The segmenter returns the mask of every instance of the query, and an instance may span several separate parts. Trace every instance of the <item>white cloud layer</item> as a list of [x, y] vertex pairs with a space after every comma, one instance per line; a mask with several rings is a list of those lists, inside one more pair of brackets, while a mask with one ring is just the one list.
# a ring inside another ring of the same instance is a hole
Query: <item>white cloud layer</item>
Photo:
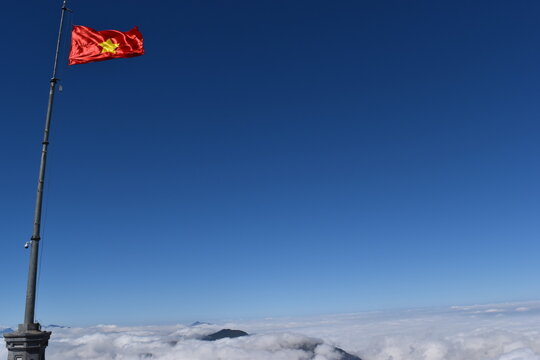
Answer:
[[[87, 328], [53, 329], [53, 336], [47, 351], [47, 360], [60, 360], [72, 358], [83, 360], [125, 360], [130, 359], [181, 360], [335, 360], [340, 358], [334, 350], [335, 345], [366, 360], [540, 360], [540, 303], [520, 303], [453, 307], [448, 309], [361, 313], [309, 318], [283, 319], [267, 319], [256, 321], [215, 325], [201, 325], [194, 327], [180, 325], [170, 326], [123, 327], [115, 326], [98, 326]], [[196, 339], [223, 328], [240, 329], [254, 335], [233, 339], [224, 339], [213, 342], [200, 341]], [[0, 350], [0, 359], [7, 358], [7, 352], [3, 346]]]

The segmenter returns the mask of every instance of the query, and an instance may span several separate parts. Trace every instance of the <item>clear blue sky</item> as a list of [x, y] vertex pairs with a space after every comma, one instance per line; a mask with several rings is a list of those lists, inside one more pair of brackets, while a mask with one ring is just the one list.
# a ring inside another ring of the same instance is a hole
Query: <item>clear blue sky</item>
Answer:
[[[145, 56], [67, 67], [67, 42], [58, 74], [64, 89], [56, 98], [45, 199], [44, 238], [37, 316], [41, 322], [80, 325], [100, 323], [145, 324], [233, 318], [351, 312], [373, 309], [539, 299], [540, 127], [540, 3], [536, 1], [290, 1], [150, 1], [70, 1], [74, 14], [68, 23], [126, 31], [137, 24], [145, 38]], [[0, 145], [0, 263], [3, 272], [0, 323], [10, 325], [22, 322], [28, 257], [23, 245], [30, 237], [42, 132], [61, 1], [31, 1], [3, 3], [0, 30], [4, 35]]]

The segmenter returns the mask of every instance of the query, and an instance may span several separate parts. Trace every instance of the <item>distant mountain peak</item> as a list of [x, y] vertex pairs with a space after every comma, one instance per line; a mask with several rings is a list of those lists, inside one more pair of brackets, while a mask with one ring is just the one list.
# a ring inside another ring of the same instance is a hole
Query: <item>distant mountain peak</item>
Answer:
[[189, 325], [193, 327], [195, 326], [204, 325], [212, 325], [211, 323], [196, 321], [191, 324]]
[[59, 325], [53, 324], [48, 325], [42, 326], [45, 328], [70, 328], [70, 327]]
[[[248, 333], [241, 330], [225, 329], [221, 330], [203, 337], [199, 340], [208, 341], [214, 341], [226, 338], [236, 338], [250, 335]], [[313, 356], [311, 359], [317, 358], [316, 353], [316, 348], [322, 343], [318, 342], [306, 342], [300, 345], [296, 348], [303, 351]], [[361, 360], [360, 358], [354, 355], [348, 353], [342, 349], [334, 347], [334, 351], [340, 356], [335, 360]]]
[[223, 329], [219, 331], [206, 336], [201, 339], [201, 340], [208, 341], [213, 341], [225, 338], [235, 338], [249, 335], [249, 334], [241, 330]]

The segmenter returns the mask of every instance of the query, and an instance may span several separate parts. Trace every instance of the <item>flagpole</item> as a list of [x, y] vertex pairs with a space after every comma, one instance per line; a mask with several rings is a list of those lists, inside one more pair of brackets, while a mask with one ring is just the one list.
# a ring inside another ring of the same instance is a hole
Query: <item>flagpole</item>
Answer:
[[31, 249], [25, 309], [24, 326], [27, 330], [39, 330], [39, 324], [35, 324], [35, 312], [36, 290], [38, 262], [39, 246], [41, 225], [42, 209], [45, 175], [47, 155], [52, 114], [55, 89], [57, 81], [56, 75], [62, 32], [65, 13], [67, 9], [66, 4], [67, 0], [63, 1], [60, 23], [57, 40], [52, 76], [50, 82], [50, 87], [46, 117], [42, 145], [41, 158], [38, 181], [34, 216], [33, 229], [31, 240]]
[[56, 77], [65, 12], [68, 10], [66, 4], [68, 0], [63, 0], [60, 22], [56, 46], [52, 76], [49, 83], [50, 85], [49, 94], [42, 146], [36, 198], [34, 215], [33, 230], [30, 243], [31, 247], [25, 308], [24, 323], [20, 324], [17, 331], [10, 333], [5, 333], [4, 336], [8, 353], [8, 360], [45, 360], [45, 348], [47, 347], [51, 332], [47, 331], [41, 331], [41, 325], [35, 321], [35, 310], [37, 277], [38, 267], [39, 245], [41, 238], [41, 224], [44, 186], [47, 155], [55, 90], [58, 79]]

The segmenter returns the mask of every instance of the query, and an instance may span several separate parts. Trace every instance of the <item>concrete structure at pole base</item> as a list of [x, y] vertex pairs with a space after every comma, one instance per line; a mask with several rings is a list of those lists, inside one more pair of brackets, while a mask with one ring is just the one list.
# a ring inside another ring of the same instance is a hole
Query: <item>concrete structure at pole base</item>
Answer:
[[8, 360], [45, 360], [45, 348], [47, 347], [51, 332], [45, 331], [40, 331], [40, 324], [33, 324], [27, 325], [23, 324], [19, 326], [17, 331], [10, 333], [5, 333], [4, 336], [6, 342], [6, 346], [8, 350]]

